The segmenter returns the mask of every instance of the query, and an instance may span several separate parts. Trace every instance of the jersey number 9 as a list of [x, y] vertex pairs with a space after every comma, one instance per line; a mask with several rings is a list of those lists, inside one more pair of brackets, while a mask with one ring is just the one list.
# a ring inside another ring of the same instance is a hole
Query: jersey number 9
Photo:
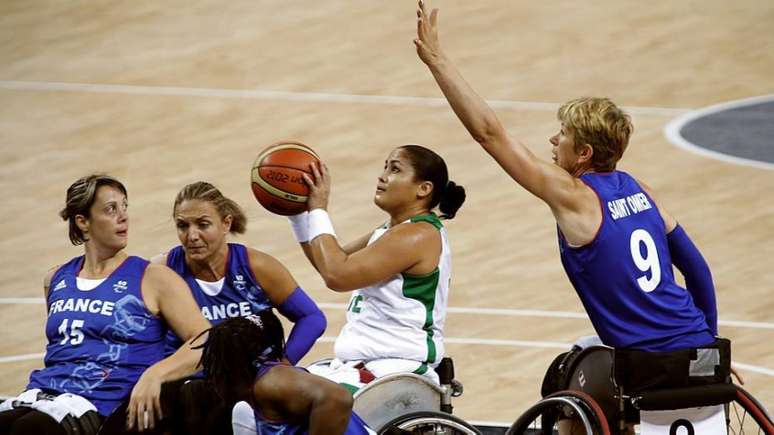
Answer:
[[[638, 285], [645, 292], [650, 292], [656, 289], [660, 282], [661, 274], [660, 263], [655, 243], [651, 235], [645, 229], [638, 229], [632, 232], [630, 239], [630, 247], [632, 258], [636, 266], [640, 271], [645, 272], [651, 271], [649, 279], [647, 274], [641, 276], [637, 278]], [[644, 255], [641, 248], [641, 244], [644, 244]]]

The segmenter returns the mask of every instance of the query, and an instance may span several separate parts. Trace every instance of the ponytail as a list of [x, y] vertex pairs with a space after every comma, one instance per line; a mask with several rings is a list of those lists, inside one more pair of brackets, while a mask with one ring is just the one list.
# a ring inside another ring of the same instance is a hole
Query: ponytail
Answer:
[[453, 219], [457, 212], [464, 202], [466, 198], [466, 193], [464, 187], [459, 185], [452, 181], [449, 181], [442, 193], [439, 205], [439, 209], [441, 212], [441, 219]]

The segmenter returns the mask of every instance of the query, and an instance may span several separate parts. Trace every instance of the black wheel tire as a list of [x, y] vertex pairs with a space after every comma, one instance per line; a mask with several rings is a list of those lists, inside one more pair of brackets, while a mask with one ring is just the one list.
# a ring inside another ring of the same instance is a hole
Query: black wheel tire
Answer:
[[441, 412], [429, 411], [419, 411], [400, 416], [388, 422], [378, 431], [379, 435], [385, 435], [389, 433], [414, 434], [418, 434], [427, 435], [436, 433], [427, 431], [432, 429], [432, 425], [454, 430], [453, 434], [468, 435], [481, 435], [480, 431], [465, 421], [453, 415]]

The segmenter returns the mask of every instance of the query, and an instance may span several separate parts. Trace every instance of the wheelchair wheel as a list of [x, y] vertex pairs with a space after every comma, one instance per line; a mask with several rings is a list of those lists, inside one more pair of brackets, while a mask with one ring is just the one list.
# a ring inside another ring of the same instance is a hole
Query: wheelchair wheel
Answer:
[[760, 403], [744, 389], [734, 384], [737, 393], [734, 400], [727, 405], [726, 414], [729, 435], [746, 434], [757, 434], [774, 435], [774, 426], [771, 417]]
[[429, 411], [421, 411], [400, 416], [385, 424], [383, 428], [378, 431], [379, 435], [461, 435], [481, 435], [480, 431], [471, 425], [459, 418], [452, 415], [441, 412]]
[[505, 435], [530, 435], [535, 434], [552, 435], [558, 432], [561, 425], [574, 434], [599, 435], [610, 435], [609, 426], [600, 406], [588, 395], [580, 391], [564, 390], [552, 394], [541, 400], [531, 407], [520, 416], [507, 431]]

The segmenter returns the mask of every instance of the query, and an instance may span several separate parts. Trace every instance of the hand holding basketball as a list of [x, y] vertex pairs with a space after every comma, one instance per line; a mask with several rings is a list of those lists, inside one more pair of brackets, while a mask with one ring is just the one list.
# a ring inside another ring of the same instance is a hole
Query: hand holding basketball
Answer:
[[297, 214], [307, 210], [307, 201], [310, 189], [303, 176], [312, 174], [311, 164], [319, 165], [319, 158], [313, 150], [303, 143], [291, 141], [284, 141], [270, 146], [261, 152], [255, 160], [251, 172], [251, 187], [257, 201], [265, 208], [274, 213], [286, 216]]
[[321, 164], [311, 163], [311, 168], [312, 176], [304, 172], [303, 177], [309, 187], [309, 192], [307, 204], [308, 210], [317, 209], [327, 209], [330, 192], [330, 177], [327, 165], [320, 163]]

